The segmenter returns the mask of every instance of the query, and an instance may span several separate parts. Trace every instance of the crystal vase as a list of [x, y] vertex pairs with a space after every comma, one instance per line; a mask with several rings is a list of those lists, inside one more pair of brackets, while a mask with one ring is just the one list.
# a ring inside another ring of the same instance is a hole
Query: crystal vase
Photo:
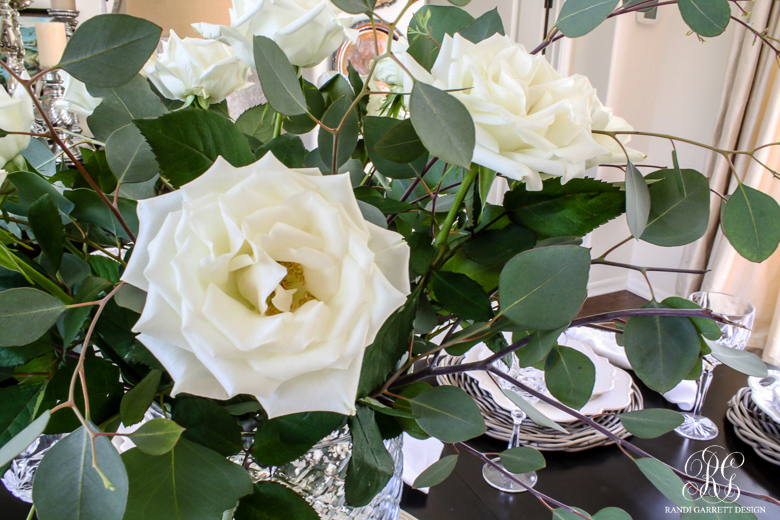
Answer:
[[322, 520], [398, 520], [400, 515], [400, 501], [403, 484], [402, 479], [403, 462], [402, 449], [402, 436], [384, 442], [394, 461], [394, 473], [387, 485], [367, 506], [354, 509], [346, 504], [344, 487], [347, 468], [352, 452], [352, 439], [348, 428], [345, 427], [326, 437], [300, 458], [283, 466], [275, 467], [262, 467], [253, 462], [248, 469], [254, 481], [269, 480], [281, 483], [293, 489], [312, 505]]

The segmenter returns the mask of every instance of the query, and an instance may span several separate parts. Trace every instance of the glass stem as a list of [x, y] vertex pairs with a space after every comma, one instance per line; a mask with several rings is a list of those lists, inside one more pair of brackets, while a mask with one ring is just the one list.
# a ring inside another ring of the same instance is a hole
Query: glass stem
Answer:
[[693, 409], [691, 413], [695, 416], [701, 416], [703, 405], [705, 399], [712, 380], [714, 366], [705, 360], [701, 376], [698, 382], [696, 398]]
[[520, 445], [520, 428], [526, 416], [526, 414], [522, 409], [518, 408], [514, 408], [511, 413], [513, 424], [512, 433], [508, 445], [508, 449], [519, 447]]

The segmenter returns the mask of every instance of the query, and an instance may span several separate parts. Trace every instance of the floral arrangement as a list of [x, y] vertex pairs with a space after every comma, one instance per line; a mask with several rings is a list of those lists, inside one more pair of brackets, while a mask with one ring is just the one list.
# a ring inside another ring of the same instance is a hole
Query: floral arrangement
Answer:
[[[256, 484], [229, 456], [274, 466], [296, 459], [331, 432], [348, 424], [354, 439], [345, 492], [350, 506], [364, 506], [385, 486], [394, 468], [382, 440], [400, 435], [433, 436], [487, 460], [464, 442], [485, 432], [485, 422], [472, 398], [459, 388], [432, 386], [424, 380], [446, 373], [488, 370], [612, 436], [578, 411], [591, 396], [596, 372], [589, 358], [556, 342], [567, 327], [605, 322], [617, 330], [636, 375], [652, 390], [667, 391], [684, 379], [697, 379], [723, 318], [676, 297], [641, 308], [579, 318], [591, 264], [608, 262], [582, 246], [582, 236], [624, 213], [633, 238], [664, 246], [682, 246], [703, 236], [710, 213], [708, 178], [695, 170], [681, 168], [675, 154], [669, 168], [637, 167], [643, 154], [627, 147], [631, 134], [641, 134], [600, 102], [587, 77], [560, 75], [538, 51], [564, 37], [581, 37], [606, 19], [651, 7], [652, 0], [568, 0], [547, 39], [531, 52], [509, 40], [495, 10], [475, 19], [457, 6], [420, 7], [409, 26], [407, 41], [389, 42], [366, 76], [336, 74], [319, 87], [301, 78], [301, 69], [317, 64], [350, 37], [349, 15], [367, 16], [394, 31], [410, 0], [396, 20], [383, 20], [374, 0], [234, 0], [230, 26], [196, 25], [205, 40], [171, 37], [154, 57], [162, 29], [147, 21], [123, 15], [102, 15], [85, 21], [72, 37], [57, 68], [68, 75], [67, 107], [85, 114], [92, 136], [69, 148], [61, 129], [53, 128], [31, 87], [47, 70], [30, 79], [17, 77], [13, 94], [0, 93], [0, 160], [5, 166], [0, 177], [0, 467], [5, 466], [42, 433], [69, 433], [42, 458], [33, 487], [34, 506], [40, 520], [220, 519], [318, 518], [311, 506], [285, 487]], [[780, 207], [771, 197], [740, 183], [722, 206], [722, 231], [742, 256], [760, 263], [777, 248]], [[700, 37], [718, 36], [731, 20], [730, 1], [668, 1]], [[707, 497], [676, 496], [691, 477], [615, 437], [651, 482], [674, 501], [706, 501]], [[250, 68], [257, 72], [267, 102], [231, 120], [224, 99], [247, 85]], [[682, 422], [675, 412], [647, 411], [622, 420], [638, 436], [662, 435]], [[492, 365], [513, 354], [522, 365], [543, 368], [552, 401]], [[631, 518], [623, 511], [584, 512], [530, 489], [558, 518]], [[517, 473], [541, 468], [544, 458], [524, 446], [500, 454], [506, 468]], [[442, 352], [459, 356], [483, 341], [495, 354], [479, 362], [443, 367], [435, 363]], [[713, 352], [725, 363], [753, 375], [766, 369], [754, 354]], [[426, 470], [415, 485], [432, 486], [445, 479], [455, 464], [447, 457]], [[607, 183], [589, 176], [589, 167], [617, 163], [625, 173], [625, 183]], [[509, 182], [501, 204], [489, 204], [487, 194], [498, 176]], [[532, 419], [546, 426], [561, 427], [517, 397]], [[308, 151], [299, 135], [318, 129], [317, 148]], [[111, 437], [128, 437], [136, 446], [120, 455]], [[30, 133], [34, 104], [48, 130]], [[164, 418], [142, 421], [154, 402]], [[58, 162], [47, 149], [46, 139], [57, 144]]]

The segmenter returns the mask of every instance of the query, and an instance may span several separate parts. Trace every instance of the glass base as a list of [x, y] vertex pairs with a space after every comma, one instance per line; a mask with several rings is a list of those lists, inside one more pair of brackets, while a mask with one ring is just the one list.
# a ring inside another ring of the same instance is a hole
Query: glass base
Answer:
[[716, 425], [709, 419], [703, 416], [690, 413], [681, 413], [684, 418], [684, 423], [674, 430], [678, 435], [695, 440], [712, 440], [717, 436], [719, 431]]
[[[518, 493], [527, 491], [527, 489], [508, 477], [496, 468], [487, 463], [483, 467], [482, 474], [487, 483], [493, 487], [502, 491], [512, 493]], [[537, 481], [537, 475], [535, 471], [521, 474], [513, 474], [513, 476], [524, 483], [529, 487], [534, 487]], [[503, 469], [499, 458], [495, 458], [491, 460]]]

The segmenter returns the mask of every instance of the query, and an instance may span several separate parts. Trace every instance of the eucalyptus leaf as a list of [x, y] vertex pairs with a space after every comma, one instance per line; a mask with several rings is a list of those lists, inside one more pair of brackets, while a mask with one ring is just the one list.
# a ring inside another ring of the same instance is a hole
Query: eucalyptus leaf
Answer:
[[[685, 245], [702, 237], [707, 229], [709, 218], [710, 195], [708, 179], [695, 170], [687, 169], [683, 170], [658, 170], [646, 176], [646, 180], [660, 180], [649, 185], [651, 205], [647, 225], [640, 239], [654, 244], [667, 247]], [[680, 180], [684, 191], [680, 192]]]
[[316, 443], [344, 424], [344, 416], [330, 412], [306, 412], [269, 419], [262, 420], [258, 425], [252, 452], [253, 457], [261, 464], [268, 466], [280, 466], [288, 463], [302, 456]]
[[624, 428], [632, 434], [641, 438], [656, 438], [675, 429], [683, 423], [683, 416], [679, 413], [672, 410], [660, 409], [646, 409], [637, 411], [623, 413], [618, 415]]
[[[108, 438], [102, 436], [91, 439], [88, 431], [83, 426], [55, 444], [45, 455], [37, 468], [33, 482], [32, 496], [37, 516], [40, 520], [123, 520], [128, 497], [128, 475], [117, 451]], [[93, 455], [92, 442], [94, 442], [96, 457], [94, 462], [100, 469], [102, 476], [93, 466]]]
[[351, 506], [358, 507], [367, 505], [385, 486], [392, 476], [394, 469], [394, 461], [384, 444], [374, 417], [374, 411], [364, 406], [358, 406], [356, 415], [350, 417], [349, 424], [352, 437], [352, 454], [349, 460], [345, 482], [345, 495], [347, 503]]
[[283, 164], [289, 168], [300, 168], [304, 167], [304, 161], [307, 151], [300, 137], [292, 134], [281, 134], [266, 143], [256, 151], [255, 156], [259, 158], [266, 154], [269, 151]]
[[287, 116], [294, 116], [307, 113], [307, 109], [305, 97], [296, 73], [284, 52], [273, 40], [263, 36], [254, 36], [254, 56], [259, 79], [265, 96], [271, 106], [275, 111]]
[[374, 149], [378, 142], [399, 123], [396, 119], [388, 117], [367, 116], [363, 118], [363, 136], [367, 152], [371, 161], [378, 171], [387, 177], [396, 179], [405, 178], [410, 178], [420, 175], [428, 160], [427, 154], [423, 154], [409, 164], [403, 164], [386, 159], [378, 154]]
[[473, 17], [464, 10], [453, 6], [444, 6], [426, 5], [417, 10], [406, 32], [409, 43], [408, 53], [422, 66], [429, 72], [435, 61], [445, 34], [453, 34], [465, 28], [474, 21]]
[[[48, 409], [37, 418], [8, 440], [0, 444], [0, 468], [4, 467], [8, 464], [35, 441], [44, 431], [51, 415]], [[10, 430], [4, 430], [3, 435]]]
[[[63, 345], [69, 345], [74, 341], [90, 313], [95, 308], [91, 306], [85, 306], [81, 307], [73, 308], [67, 310], [63, 321]], [[74, 297], [74, 304], [96, 301], [101, 292], [108, 291], [112, 288], [112, 284], [103, 278], [93, 277], [89, 277], [81, 283]]]
[[171, 451], [178, 442], [184, 429], [173, 421], [162, 418], [155, 418], [143, 424], [136, 430], [128, 436], [138, 449], [149, 455], [163, 455]]
[[174, 402], [171, 411], [171, 419], [186, 429], [183, 436], [187, 439], [209, 448], [225, 456], [235, 455], [243, 448], [241, 430], [235, 417], [228, 412], [215, 401], [208, 399], [187, 395], [179, 395]]
[[[566, 326], [561, 328], [549, 331], [534, 331], [530, 340], [526, 345], [515, 351], [515, 353], [521, 366], [526, 367], [534, 365], [544, 360], [556, 345], [558, 337], [566, 330]], [[512, 341], [516, 341], [514, 335]]]
[[352, 14], [369, 14], [374, 10], [377, 0], [330, 0], [343, 11]]
[[277, 112], [273, 110], [269, 104], [261, 104], [248, 109], [240, 115], [236, 121], [236, 128], [242, 133], [253, 137], [263, 143], [270, 141], [273, 137], [274, 129], [274, 122]]
[[[9, 442], [28, 426], [32, 421], [40, 395], [40, 387], [33, 385], [14, 385], [0, 389], [0, 399], [4, 405], [0, 409], [0, 448]], [[0, 467], [4, 467], [5, 463], [0, 463]]]
[[[578, 313], [587, 295], [587, 284], [590, 265], [590, 255], [588, 250], [577, 246], [553, 246], [522, 252], [509, 261], [501, 272], [499, 286], [500, 315], [504, 315], [518, 325], [531, 330], [550, 330], [559, 328], [570, 322]], [[527, 275], [534, 272], [534, 276]]]
[[649, 189], [644, 178], [637, 168], [628, 160], [626, 171], [626, 207], [627, 219], [630, 231], [634, 237], [641, 237], [648, 222], [651, 204]]
[[412, 122], [408, 119], [397, 121], [381, 138], [372, 145], [370, 149], [383, 158], [398, 163], [408, 163], [413, 161], [427, 151], [415, 131]]
[[31, 288], [18, 288], [0, 292], [0, 328], [3, 332], [0, 336], [0, 346], [21, 346], [29, 344], [42, 336], [56, 321], [66, 308], [58, 299], [42, 291]]
[[425, 432], [447, 443], [462, 442], [478, 436], [484, 433], [486, 429], [484, 420], [476, 404], [470, 396], [463, 390], [457, 387], [449, 386], [439, 386], [425, 391], [411, 399], [412, 412], [418, 417], [417, 422]]
[[109, 167], [119, 183], [136, 183], [148, 181], [158, 174], [159, 168], [151, 147], [144, 138], [139, 129], [133, 125], [128, 125], [117, 130], [111, 135], [106, 143], [106, 157]]
[[136, 313], [141, 314], [145, 306], [147, 293], [141, 289], [129, 284], [125, 284], [114, 294], [114, 301], [121, 307], [129, 309]]
[[486, 39], [496, 34], [505, 35], [503, 23], [496, 7], [482, 15], [462, 29], [458, 31], [462, 36], [473, 43], [477, 43]]
[[470, 114], [464, 105], [452, 95], [425, 83], [415, 82], [410, 99], [410, 113], [413, 126], [425, 147], [429, 150], [431, 154], [450, 164], [466, 168], [470, 166], [475, 144], [475, 127]]
[[[713, 320], [705, 318], [694, 318], [689, 318], [700, 334], [705, 338], [712, 340], [717, 340], [721, 338], [722, 334], [717, 322]], [[701, 306], [690, 300], [678, 297], [670, 297], [662, 300], [662, 305], [677, 309], [702, 309]]]
[[768, 374], [766, 365], [761, 359], [753, 353], [724, 346], [716, 341], [710, 341], [705, 339], [706, 344], [710, 347], [712, 354], [717, 360], [735, 370], [749, 376], [758, 377], [766, 377]]
[[551, 394], [562, 403], [575, 409], [581, 409], [590, 399], [595, 383], [596, 371], [592, 361], [584, 354], [572, 348], [559, 345], [553, 353], [555, 359], [545, 372], [545, 383]]
[[583, 36], [599, 26], [610, 15], [617, 5], [620, 0], [566, 0], [561, 10], [555, 25], [566, 37], [573, 38]]
[[59, 211], [48, 193], [43, 195], [28, 208], [28, 222], [37, 242], [53, 267], [54, 272], [59, 270], [61, 264], [65, 239]]
[[334, 157], [335, 153], [335, 165], [337, 169], [349, 160], [357, 145], [359, 133], [358, 119], [354, 109], [347, 115], [352, 103], [349, 97], [344, 96], [338, 99], [328, 108], [323, 117], [322, 123], [331, 128], [338, 128], [346, 115], [346, 121], [337, 135], [323, 130], [319, 131], [318, 140], [319, 152], [326, 167], [333, 169]]
[[130, 484], [127, 511], [123, 520], [169, 520], [173, 518], [192, 520], [216, 520], [224, 511], [234, 507], [239, 498], [253, 492], [252, 480], [244, 469], [215, 452], [185, 439], [180, 439], [172, 451], [160, 456], [148, 455], [136, 448], [124, 453], [122, 458], [126, 466]]
[[639, 469], [652, 484], [668, 499], [676, 505], [680, 507], [691, 507], [693, 502], [687, 488], [680, 478], [672, 472], [670, 468], [663, 463], [655, 459], [649, 458], [633, 459]]
[[416, 489], [432, 487], [441, 483], [450, 475], [455, 468], [458, 458], [458, 454], [454, 454], [443, 457], [424, 470], [415, 480], [412, 487]]
[[[71, 215], [76, 219], [93, 224], [102, 228], [116, 236], [129, 239], [130, 238], [115, 216], [95, 191], [85, 188], [63, 192], [65, 196], [74, 206]], [[137, 235], [138, 231], [138, 218], [136, 212], [137, 202], [128, 199], [118, 198], [117, 205], [120, 213], [132, 232]]]
[[464, 274], [441, 271], [433, 271], [431, 276], [433, 289], [437, 300], [444, 308], [454, 313], [460, 318], [479, 321], [488, 321], [492, 319], [493, 314], [488, 296], [479, 285]]
[[599, 511], [593, 516], [593, 520], [632, 520], [631, 516], [626, 512], [619, 508], [613, 507], [609, 507], [603, 509]]
[[728, 0], [678, 0], [677, 4], [683, 19], [690, 28], [695, 32], [704, 37], [712, 37], [717, 36], [725, 30], [730, 20], [731, 15], [731, 11]]
[[501, 464], [511, 473], [520, 474], [539, 470], [546, 467], [546, 462], [542, 453], [535, 449], [528, 447], [519, 447], [508, 449], [500, 453]]
[[94, 97], [101, 98], [101, 102], [87, 119], [88, 124], [96, 139], [106, 142], [113, 133], [132, 124], [134, 119], [152, 118], [167, 114], [167, 110], [158, 96], [154, 94], [148, 81], [140, 75], [135, 75], [129, 82], [117, 87], [102, 88], [90, 86], [87, 91]]
[[761, 262], [768, 258], [776, 249], [780, 240], [780, 206], [772, 197], [755, 189], [740, 183], [723, 208], [721, 219], [723, 232], [740, 255], [753, 262]]
[[84, 21], [70, 38], [58, 66], [83, 83], [101, 87], [113, 87], [129, 82], [144, 65], [157, 47], [162, 31], [160, 27], [146, 20], [126, 15], [113, 14], [95, 16]]
[[320, 520], [319, 516], [309, 503], [301, 496], [288, 487], [278, 482], [266, 481], [255, 482], [252, 494], [244, 497], [241, 501], [233, 517], [236, 520]]
[[120, 407], [120, 414], [122, 419], [122, 423], [126, 426], [131, 426], [142, 421], [147, 410], [151, 405], [157, 393], [161, 378], [162, 372], [158, 370], [151, 370], [140, 382], [123, 396]]

